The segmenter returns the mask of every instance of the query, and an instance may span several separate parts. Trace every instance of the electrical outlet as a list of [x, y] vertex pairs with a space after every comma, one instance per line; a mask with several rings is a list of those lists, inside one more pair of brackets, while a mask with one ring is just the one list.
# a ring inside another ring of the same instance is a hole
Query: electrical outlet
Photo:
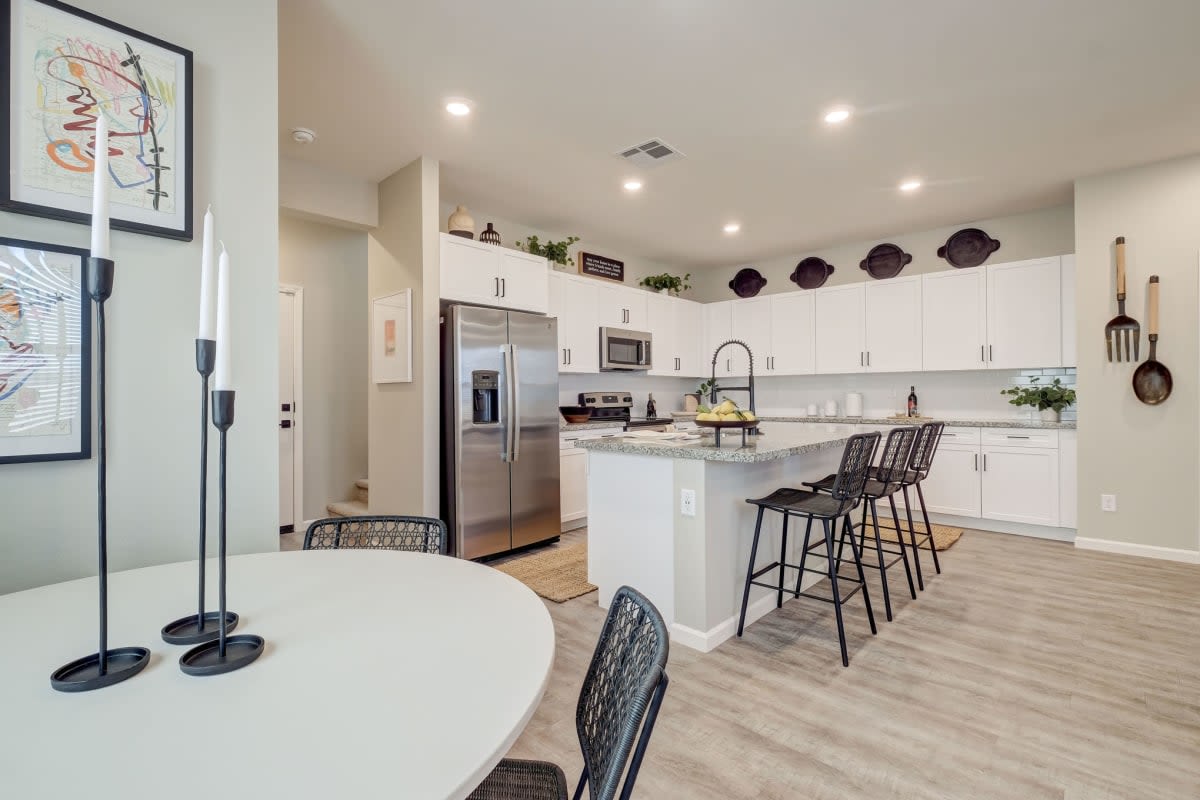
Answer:
[[1110, 494], [1101, 494], [1101, 508], [1103, 512], [1117, 512], [1117, 502], [1116, 495]]
[[683, 516], [696, 517], [696, 494], [695, 490], [687, 489], [682, 489], [680, 497], [680, 512]]

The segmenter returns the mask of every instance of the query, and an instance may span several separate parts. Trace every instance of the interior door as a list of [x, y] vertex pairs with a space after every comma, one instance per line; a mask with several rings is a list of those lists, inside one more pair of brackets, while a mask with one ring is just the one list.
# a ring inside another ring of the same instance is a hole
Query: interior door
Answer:
[[559, 450], [560, 416], [558, 412], [558, 376], [556, 359], [557, 319], [514, 312], [508, 315], [508, 339], [513, 351], [514, 381], [517, 412], [513, 452], [509, 466], [511, 474], [512, 546], [519, 547], [557, 537], [561, 531], [560, 496], [560, 455]]
[[815, 365], [817, 374], [855, 373], [865, 371], [864, 288], [861, 283], [845, 286], [815, 290]]
[[924, 370], [970, 370], [987, 368], [987, 290], [986, 269], [974, 268], [928, 274], [923, 276], [923, 330], [922, 341]]
[[295, 297], [291, 292], [280, 291], [279, 296], [279, 505], [279, 524], [281, 533], [291, 532], [296, 522], [294, 518], [295, 500], [295, 424], [294, 347]]

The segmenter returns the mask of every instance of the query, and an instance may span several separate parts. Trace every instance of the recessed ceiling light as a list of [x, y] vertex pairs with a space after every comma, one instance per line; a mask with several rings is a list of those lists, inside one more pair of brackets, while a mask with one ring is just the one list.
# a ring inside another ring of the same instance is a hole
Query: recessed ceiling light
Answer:
[[904, 192], [914, 192], [922, 186], [922, 181], [915, 179], [911, 179], [903, 182], [899, 185], [899, 189]]
[[724, 225], [723, 230], [726, 234], [732, 234], [736, 233], [740, 231], [740, 223], [735, 222], [731, 222]]
[[452, 115], [462, 117], [470, 114], [472, 109], [470, 102], [463, 99], [455, 99], [448, 100], [444, 109]]
[[643, 186], [642, 182], [638, 180], [628, 180], [623, 184], [623, 188], [628, 191], [635, 192], [640, 190]]
[[838, 124], [847, 120], [851, 115], [851, 111], [847, 108], [837, 108], [829, 111], [824, 115], [824, 121], [829, 124]]
[[291, 136], [294, 142], [301, 144], [311, 144], [317, 137], [316, 133], [310, 129], [302, 127], [296, 127], [291, 130]]

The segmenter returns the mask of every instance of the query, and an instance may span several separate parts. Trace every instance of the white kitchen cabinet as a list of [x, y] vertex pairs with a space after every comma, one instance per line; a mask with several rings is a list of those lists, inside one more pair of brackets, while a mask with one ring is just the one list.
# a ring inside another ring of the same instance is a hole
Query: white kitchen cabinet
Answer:
[[505, 248], [441, 233], [440, 262], [440, 295], [442, 299], [541, 313], [547, 313], [549, 270], [545, 259]]
[[923, 333], [922, 337], [923, 357], [923, 369], [927, 371], [985, 369], [987, 365], [986, 357], [987, 335], [987, 274], [985, 268], [972, 268], [923, 275]]
[[551, 273], [549, 277], [549, 314], [558, 318], [559, 373], [579, 373], [586, 374], [599, 372], [599, 328], [596, 312], [596, 288], [588, 281], [559, 273]]
[[1057, 526], [1059, 522], [1059, 453], [1057, 449], [1018, 446], [1006, 447], [984, 444], [982, 448], [982, 518], [1046, 526]]
[[703, 331], [703, 309], [701, 304], [663, 295], [649, 294], [646, 299], [648, 331], [653, 335], [652, 349], [653, 367], [648, 374], [677, 377], [698, 377], [708, 372], [701, 364], [701, 354]]
[[920, 275], [865, 283], [864, 288], [864, 336], [865, 364], [867, 371], [882, 372], [897, 372], [918, 371], [922, 370], [922, 281]]
[[852, 373], [865, 371], [865, 324], [864, 283], [820, 289], [814, 291], [815, 357], [815, 367], [818, 374]]
[[1062, 293], [1060, 259], [1053, 257], [987, 266], [988, 369], [1012, 369], [1062, 366]]
[[[759, 375], [769, 374], [769, 357], [772, 351], [771, 332], [771, 302], [769, 296], [731, 301], [731, 316], [732, 338], [743, 342], [749, 347], [754, 359], [755, 372]], [[735, 346], [725, 350], [732, 358], [732, 374], [739, 376], [747, 375], [749, 371], [749, 360], [745, 349]]]
[[639, 331], [647, 331], [648, 327], [646, 302], [648, 293], [644, 291], [613, 284], [604, 284], [597, 282], [597, 310], [599, 326]]
[[1060, 257], [1061, 273], [1062, 333], [1062, 367], [1077, 367], [1076, 296], [1076, 261], [1074, 253]]
[[700, 377], [710, 375], [710, 359], [705, 357], [704, 348], [704, 306], [699, 303], [675, 298], [673, 302], [675, 309], [675, 328], [674, 341], [678, 362], [678, 368], [676, 374], [682, 377]]
[[814, 293], [806, 291], [770, 295], [770, 359], [764, 374], [777, 375], [796, 375], [811, 374], [815, 371], [814, 332]]
[[652, 335], [652, 368], [647, 374], [664, 376], [676, 374], [676, 309], [670, 297], [652, 293], [646, 298], [647, 320], [647, 329]]
[[[971, 517], [981, 517], [981, 459], [978, 444], [947, 444], [943, 441], [936, 452], [930, 473], [921, 485], [928, 512]], [[919, 522], [920, 506], [914, 489], [909, 489], [910, 499]]]
[[1059, 526], [1069, 528], [1078, 528], [1078, 497], [1077, 478], [1078, 474], [1077, 453], [1077, 430], [1060, 430], [1059, 435]]
[[[704, 370], [703, 375], [711, 375], [713, 371], [711, 361], [717, 347], [732, 338], [732, 301], [715, 302], [704, 305], [704, 337], [705, 345], [702, 352]], [[715, 372], [717, 378], [726, 378], [734, 375], [733, 368], [732, 347], [722, 351], [720, 360], [716, 363]]]
[[581, 448], [560, 449], [560, 501], [562, 529], [566, 530], [576, 526], [570, 524], [586, 518], [587, 514], [587, 451]]

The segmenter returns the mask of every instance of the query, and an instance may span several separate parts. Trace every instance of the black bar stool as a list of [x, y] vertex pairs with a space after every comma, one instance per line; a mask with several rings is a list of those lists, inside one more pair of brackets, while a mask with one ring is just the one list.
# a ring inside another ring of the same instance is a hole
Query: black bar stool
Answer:
[[[737, 635], [742, 637], [751, 585], [777, 590], [777, 608], [782, 606], [786, 568], [797, 570], [794, 595], [832, 603], [834, 607], [843, 665], [848, 667], [849, 662], [841, 607], [861, 588], [872, 633], [877, 633], [858, 546], [855, 540], [850, 513], [858, 506], [880, 436], [877, 432], [851, 436], [848, 440], [830, 494], [783, 487], [765, 497], [745, 501], [758, 507], [757, 518], [740, 613]], [[767, 509], [783, 514], [782, 540], [780, 560], [756, 570], [755, 563], [763, 517]], [[835, 557], [834, 536], [839, 518], [842, 522], [841, 542], [849, 541], [858, 578], [853, 589], [843, 597], [839, 584], [840, 557]], [[800, 565], [786, 563], [788, 522], [791, 515], [806, 517], [807, 523]], [[801, 581], [805, 572], [825, 575], [830, 579], [832, 599], [801, 592]], [[805, 566], [808, 551], [824, 546], [827, 563], [826, 569], [820, 570]], [[821, 520], [824, 533], [823, 540], [810, 544], [813, 519]], [[777, 585], [755, 580], [775, 568], [780, 571]]]
[[[933, 559], [936, 573], [941, 574], [940, 564], [923, 493], [921, 483], [929, 474], [938, 445], [944, 429], [944, 423], [935, 421], [923, 424], [920, 428], [913, 446], [908, 468], [905, 472], [901, 486], [905, 503], [910, 543], [914, 553], [914, 558], [919, 588], [924, 591], [924, 584], [919, 553], [921, 546], [927, 543]], [[926, 532], [922, 534], [915, 533], [911, 505], [908, 491], [909, 487], [915, 487]], [[897, 526], [897, 537], [903, 542], [903, 537]]]
[[[864, 484], [862, 497], [864, 501], [859, 531], [861, 548], [866, 553], [866, 514], [870, 510], [877, 558], [875, 563], [865, 562], [864, 566], [879, 570], [887, 620], [892, 621], [893, 615], [886, 569], [903, 561], [911, 596], [915, 600], [917, 596], [912, 571], [900, 531], [900, 525], [894, 495], [901, 490], [918, 430], [915, 426], [893, 428], [885, 440], [878, 466], [870, 470], [870, 477]], [[877, 500], [888, 499], [899, 544], [898, 549], [885, 548], [881, 536], [877, 513]], [[817, 492], [831, 492], [838, 476], [830, 475], [822, 480], [804, 484]], [[838, 561], [842, 556], [842, 545], [839, 544]], [[885, 555], [895, 556], [890, 562], [886, 560]]]

